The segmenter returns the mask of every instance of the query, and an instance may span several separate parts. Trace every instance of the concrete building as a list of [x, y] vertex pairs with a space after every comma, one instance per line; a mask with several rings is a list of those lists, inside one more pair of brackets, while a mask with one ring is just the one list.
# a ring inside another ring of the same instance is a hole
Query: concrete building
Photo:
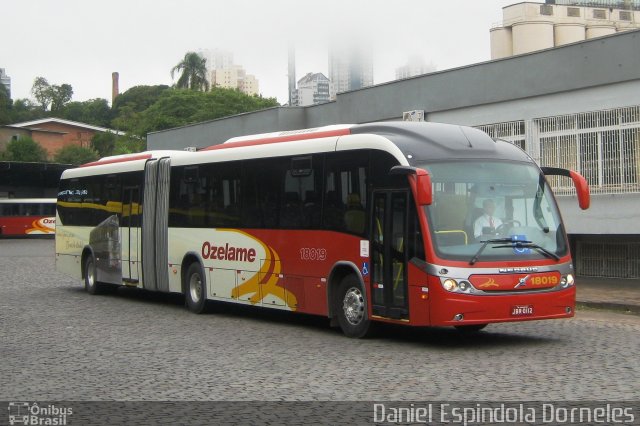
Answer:
[[212, 87], [216, 86], [224, 88], [229, 88], [238, 89], [242, 92], [249, 95], [257, 95], [259, 92], [259, 83], [255, 76], [247, 74], [243, 67], [239, 65], [233, 65], [229, 68], [217, 69], [210, 71], [210, 80]]
[[330, 90], [331, 84], [328, 78], [323, 73], [307, 73], [305, 76], [298, 80], [292, 107], [293, 106], [306, 106], [329, 102], [330, 100]]
[[526, 2], [513, 4], [503, 8], [503, 21], [490, 29], [491, 49], [491, 59], [497, 59], [554, 47], [629, 30], [640, 28], [640, 2], [632, 0], [547, 0], [546, 3]]
[[578, 274], [582, 275], [640, 279], [640, 132], [640, 31], [636, 30], [522, 55], [472, 65], [378, 85], [337, 95], [336, 101], [308, 107], [273, 108], [149, 134], [147, 143], [150, 149], [181, 149], [186, 146], [203, 147], [220, 143], [234, 136], [308, 128], [331, 124], [400, 120], [406, 111], [424, 111], [424, 120], [473, 126], [518, 145], [541, 165], [574, 168], [588, 179], [592, 193], [592, 206], [586, 213], [578, 209], [574, 190], [564, 182], [552, 181], [571, 240]]
[[10, 99], [11, 97], [11, 79], [6, 73], [4, 68], [0, 68], [0, 85], [1, 83], [5, 87], [7, 92], [9, 96]]
[[0, 151], [4, 151], [8, 143], [14, 140], [18, 140], [22, 137], [30, 137], [47, 151], [49, 159], [52, 159], [56, 152], [63, 147], [69, 145], [77, 145], [86, 147], [90, 146], [92, 137], [99, 132], [109, 132], [124, 136], [123, 132], [63, 119], [51, 117], [36, 120], [8, 125], [0, 126]]
[[233, 53], [229, 51], [220, 49], [211, 49], [207, 50], [201, 50], [197, 53], [206, 59], [206, 63], [209, 74], [209, 80], [211, 87], [216, 86], [220, 87], [237, 89], [246, 94], [251, 95], [255, 95], [259, 94], [259, 83], [257, 78], [253, 75], [247, 74], [242, 66], [234, 64]]
[[335, 94], [359, 89], [373, 85], [373, 56], [372, 49], [369, 47], [335, 43], [329, 50], [329, 78], [333, 86], [332, 87], [331, 99], [335, 99]]
[[427, 64], [422, 57], [416, 56], [411, 56], [405, 65], [400, 67], [396, 68], [396, 80], [408, 78], [437, 71], [435, 65], [432, 63]]

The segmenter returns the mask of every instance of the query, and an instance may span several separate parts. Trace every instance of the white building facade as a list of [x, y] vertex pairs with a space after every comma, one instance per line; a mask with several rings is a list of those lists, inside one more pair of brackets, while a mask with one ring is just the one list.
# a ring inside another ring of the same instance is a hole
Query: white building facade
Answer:
[[631, 1], [603, 0], [547, 0], [547, 3], [525, 2], [503, 7], [503, 21], [490, 29], [491, 49], [491, 59], [497, 59], [554, 47], [621, 32], [640, 28], [640, 3], [636, 0]]
[[314, 105], [331, 101], [330, 100], [331, 86], [330, 80], [322, 73], [309, 73], [297, 81], [297, 88], [295, 93], [293, 106], [305, 106]]

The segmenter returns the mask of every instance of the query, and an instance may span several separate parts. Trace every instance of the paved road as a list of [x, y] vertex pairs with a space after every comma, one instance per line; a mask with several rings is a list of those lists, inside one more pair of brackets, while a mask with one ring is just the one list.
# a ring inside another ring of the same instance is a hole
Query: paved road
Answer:
[[575, 319], [490, 326], [476, 338], [463, 337], [449, 329], [416, 330], [389, 328], [379, 338], [353, 341], [330, 327], [324, 319], [225, 307], [215, 313], [199, 316], [186, 312], [178, 296], [157, 295], [121, 288], [116, 294], [97, 296], [86, 295], [79, 283], [54, 271], [52, 240], [0, 240], [0, 400], [367, 400], [640, 400], [640, 361], [640, 317], [600, 311], [580, 311]]

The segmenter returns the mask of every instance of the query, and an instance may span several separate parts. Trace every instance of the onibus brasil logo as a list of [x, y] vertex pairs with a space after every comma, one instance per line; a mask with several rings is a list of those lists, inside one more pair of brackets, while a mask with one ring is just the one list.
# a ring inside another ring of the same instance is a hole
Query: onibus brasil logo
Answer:
[[68, 419], [73, 413], [73, 409], [69, 407], [63, 407], [53, 404], [49, 404], [41, 406], [36, 402], [31, 404], [27, 402], [10, 402], [8, 406], [9, 425], [47, 425], [58, 426], [67, 425]]

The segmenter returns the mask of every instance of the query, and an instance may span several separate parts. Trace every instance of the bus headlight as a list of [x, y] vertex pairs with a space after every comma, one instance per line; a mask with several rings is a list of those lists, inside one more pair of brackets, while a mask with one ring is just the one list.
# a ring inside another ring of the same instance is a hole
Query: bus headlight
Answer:
[[446, 279], [442, 284], [445, 290], [452, 292], [456, 291], [458, 285], [456, 281], [452, 279]]
[[572, 274], [568, 274], [567, 277], [566, 276], [568, 286], [570, 286], [574, 285], [574, 278]]
[[560, 283], [563, 288], [566, 288], [571, 286], [574, 285], [574, 278], [572, 274], [567, 274], [567, 276], [566, 277], [562, 277]]

